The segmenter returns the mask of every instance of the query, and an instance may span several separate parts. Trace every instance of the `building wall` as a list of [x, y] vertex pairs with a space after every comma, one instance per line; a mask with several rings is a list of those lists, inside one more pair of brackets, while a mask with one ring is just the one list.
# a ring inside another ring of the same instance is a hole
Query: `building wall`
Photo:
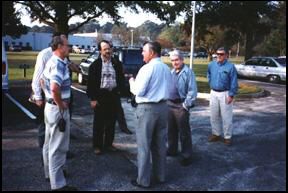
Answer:
[[[28, 46], [27, 45], [27, 44], [32, 47], [32, 50], [39, 51], [48, 47], [51, 41], [52, 35], [51, 33], [28, 32], [27, 34], [23, 35], [21, 35], [21, 37], [16, 39], [12, 39], [10, 36], [6, 36], [2, 37], [2, 41], [10, 46], [13, 42], [16, 45], [20, 45], [22, 42], [22, 47]], [[68, 40], [70, 45], [78, 45], [81, 49], [83, 45], [85, 49], [86, 48], [88, 48], [89, 45], [91, 49], [93, 45], [97, 47], [97, 37], [91, 37], [79, 36], [69, 35]], [[113, 45], [115, 45], [119, 46], [119, 41], [113, 40], [112, 40]], [[111, 41], [111, 39], [110, 34], [105, 34], [105, 38], [106, 36], [108, 41]]]

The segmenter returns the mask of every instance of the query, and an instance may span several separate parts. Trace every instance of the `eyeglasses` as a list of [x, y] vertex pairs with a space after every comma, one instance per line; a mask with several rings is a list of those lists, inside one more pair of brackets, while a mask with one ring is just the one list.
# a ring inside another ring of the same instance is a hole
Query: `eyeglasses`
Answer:
[[226, 54], [224, 53], [216, 53], [217, 56], [224, 56]]

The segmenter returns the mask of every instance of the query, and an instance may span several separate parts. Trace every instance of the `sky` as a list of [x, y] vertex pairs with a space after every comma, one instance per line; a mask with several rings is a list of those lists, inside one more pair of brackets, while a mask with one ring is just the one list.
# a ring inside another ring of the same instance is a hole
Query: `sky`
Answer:
[[[163, 23], [161, 20], [156, 17], [156, 15], [149, 13], [145, 13], [142, 11], [139, 12], [139, 14], [133, 13], [124, 8], [121, 8], [119, 12], [120, 16], [122, 16], [123, 17], [122, 22], [126, 22], [128, 25], [128, 27], [137, 27], [144, 23], [147, 19], [155, 23], [159, 24]], [[31, 21], [31, 20], [25, 9], [24, 11], [20, 4], [16, 5], [16, 10], [21, 9], [22, 13], [21, 20], [22, 24], [31, 27], [35, 25], [41, 26], [45, 25], [45, 24], [37, 22], [38, 21], [32, 22]], [[102, 27], [106, 22], [112, 22], [113, 24], [112, 19], [110, 19], [105, 13], [105, 15], [98, 18], [97, 19], [99, 23]], [[76, 17], [74, 17], [69, 20], [69, 25], [74, 23], [84, 21], [80, 19], [82, 18]], [[183, 22], [183, 17], [178, 17], [177, 22]]]

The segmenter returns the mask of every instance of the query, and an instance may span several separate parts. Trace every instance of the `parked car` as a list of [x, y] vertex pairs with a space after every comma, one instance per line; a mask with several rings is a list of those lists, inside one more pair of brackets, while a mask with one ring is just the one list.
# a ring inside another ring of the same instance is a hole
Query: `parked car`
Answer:
[[194, 56], [196, 58], [207, 58], [208, 56], [209, 55], [205, 52], [197, 52], [199, 53], [195, 53]]
[[241, 64], [236, 64], [235, 66], [237, 70], [238, 75], [240, 76], [254, 78], [263, 78], [269, 81], [270, 82], [277, 83], [281, 81], [286, 81], [286, 56], [285, 58], [275, 57], [254, 57], [250, 59]]
[[22, 47], [19, 45], [12, 45], [14, 44], [10, 45], [9, 49], [10, 51], [21, 52], [22, 51]]
[[4, 48], [4, 45], [2, 40], [2, 92], [7, 92], [8, 90], [8, 66], [6, 52]]
[[88, 74], [90, 65], [99, 57], [99, 51], [96, 50], [88, 56], [87, 59], [82, 59], [82, 61], [79, 66], [81, 70], [81, 73], [78, 74], [78, 82], [81, 84], [86, 84], [86, 83], [88, 79]]
[[[121, 47], [117, 48], [114, 48], [113, 57], [116, 57], [122, 62], [123, 66], [124, 73], [125, 79], [125, 96], [128, 96], [130, 93], [129, 83], [129, 79], [132, 77], [136, 77], [137, 74], [142, 65], [144, 64], [143, 59], [142, 52], [142, 48], [128, 48]], [[99, 57], [99, 51], [95, 51], [90, 55], [89, 55], [87, 59], [83, 59], [83, 60], [80, 64], [81, 73], [78, 74], [78, 82], [81, 84], [86, 84], [88, 79], [89, 68], [92, 63]]]

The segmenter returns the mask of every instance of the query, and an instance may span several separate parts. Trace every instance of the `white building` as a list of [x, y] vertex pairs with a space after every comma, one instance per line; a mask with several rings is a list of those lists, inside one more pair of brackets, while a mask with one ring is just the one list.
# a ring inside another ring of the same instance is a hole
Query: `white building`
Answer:
[[[2, 37], [2, 41], [4, 42], [5, 47], [13, 44], [15, 45], [19, 45], [23, 47], [30, 46], [32, 47], [32, 50], [39, 51], [48, 47], [49, 47], [51, 41], [52, 35], [52, 33], [51, 33], [50, 33], [28, 32], [27, 34], [23, 35], [19, 38], [14, 39], [10, 36], [6, 36]], [[70, 44], [76, 46], [80, 48], [87, 48], [89, 49], [96, 45], [97, 48], [98, 40], [99, 39], [105, 39], [109, 41], [112, 41], [113, 45], [118, 46], [119, 46], [119, 41], [115, 40], [112, 39], [112, 34], [97, 34], [97, 32], [92, 33], [76, 34], [68, 36], [69, 45]]]

